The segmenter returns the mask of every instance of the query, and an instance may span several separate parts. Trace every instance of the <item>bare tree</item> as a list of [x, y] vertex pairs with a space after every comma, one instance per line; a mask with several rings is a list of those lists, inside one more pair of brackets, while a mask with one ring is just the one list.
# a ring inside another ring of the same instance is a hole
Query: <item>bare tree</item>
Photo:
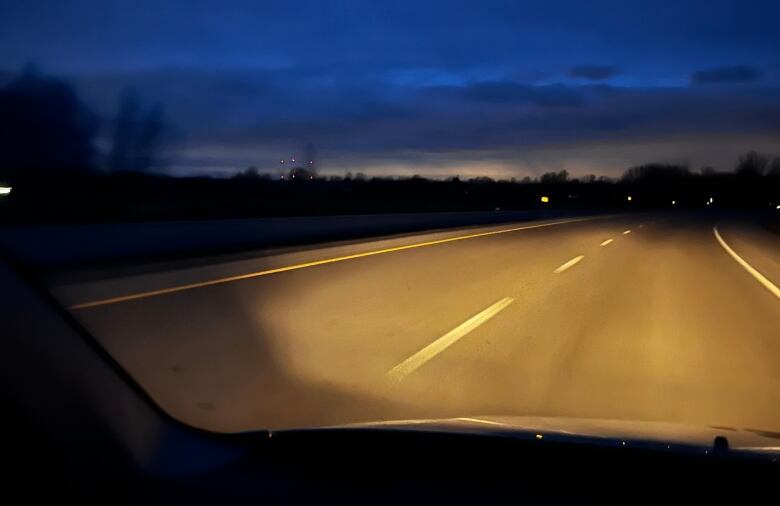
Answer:
[[39, 170], [84, 170], [93, 168], [94, 155], [93, 140], [97, 130], [97, 119], [80, 101], [73, 90], [66, 82], [53, 78], [40, 76], [34, 71], [27, 71], [0, 90], [0, 170], [11, 171], [30, 169]]
[[142, 171], [148, 171], [158, 163], [158, 151], [163, 129], [163, 113], [162, 108], [159, 104], [155, 104], [149, 111], [146, 117], [140, 127], [136, 141], [135, 166], [135, 170]]
[[159, 104], [152, 105], [142, 120], [142, 111], [141, 102], [135, 91], [129, 90], [122, 95], [116, 119], [112, 149], [109, 162], [111, 168], [115, 170], [131, 170], [147, 172], [158, 163], [158, 153], [164, 126], [163, 110]]
[[774, 157], [766, 173], [767, 175], [780, 176], [780, 157]]
[[549, 184], [556, 183], [564, 183], [569, 180], [569, 176], [568, 172], [564, 169], [557, 172], [548, 172], [543, 174], [540, 178], [540, 182]]
[[735, 170], [736, 173], [742, 175], [762, 175], [764, 172], [768, 164], [768, 157], [755, 151], [750, 151], [747, 153], [739, 157], [737, 166]]

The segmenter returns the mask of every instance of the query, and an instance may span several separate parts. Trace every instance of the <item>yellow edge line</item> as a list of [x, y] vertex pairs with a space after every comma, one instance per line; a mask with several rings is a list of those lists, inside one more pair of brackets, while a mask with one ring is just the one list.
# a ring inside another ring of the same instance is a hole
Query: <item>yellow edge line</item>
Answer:
[[461, 324], [452, 330], [415, 353], [389, 371], [387, 376], [391, 383], [396, 384], [434, 357], [445, 350], [460, 339], [490, 319], [514, 301], [512, 297], [505, 297]]
[[467, 417], [459, 417], [454, 420], [483, 424], [495, 426], [499, 426], [506, 427], [507, 424], [493, 421], [489, 420], [485, 420], [477, 418]]
[[726, 243], [719, 233], [717, 225], [712, 229], [717, 240], [726, 252], [761, 284], [771, 293], [777, 298], [780, 299], [780, 288], [773, 283], [741, 257]]
[[376, 255], [430, 246], [469, 239], [507, 233], [524, 230], [597, 219], [603, 217], [585, 217], [532, 225], [466, 235], [389, 248], [326, 259], [233, 276], [165, 288], [99, 300], [81, 303], [70, 306], [69, 309], [74, 310], [84, 309], [184, 291], [199, 288], [238, 281], [279, 273]]

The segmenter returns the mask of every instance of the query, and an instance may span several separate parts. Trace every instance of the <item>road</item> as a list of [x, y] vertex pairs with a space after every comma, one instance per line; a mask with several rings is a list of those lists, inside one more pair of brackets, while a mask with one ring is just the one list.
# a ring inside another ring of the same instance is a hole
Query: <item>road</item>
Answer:
[[546, 221], [445, 231], [184, 264], [168, 264], [149, 271], [84, 280], [54, 287], [55, 294], [168, 413], [194, 426], [219, 431], [326, 425], [358, 421], [479, 415], [530, 415], [676, 422], [780, 431], [780, 297], [770, 289], [780, 283], [780, 239], [744, 223], [697, 217], [631, 215]]

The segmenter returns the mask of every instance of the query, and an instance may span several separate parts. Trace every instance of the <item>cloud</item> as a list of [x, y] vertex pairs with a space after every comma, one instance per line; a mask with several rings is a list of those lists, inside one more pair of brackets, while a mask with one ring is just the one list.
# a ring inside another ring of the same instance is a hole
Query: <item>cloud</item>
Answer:
[[530, 103], [546, 108], [580, 106], [583, 102], [583, 96], [572, 88], [560, 85], [536, 86], [521, 84], [509, 81], [487, 81], [471, 84], [462, 88], [463, 94], [469, 100], [492, 103]]
[[758, 81], [763, 78], [763, 72], [759, 69], [755, 67], [744, 65], [738, 65], [736, 66], [722, 67], [706, 70], [697, 71], [692, 74], [691, 81], [694, 84], [718, 84], [749, 83]]
[[568, 73], [570, 77], [595, 81], [605, 80], [615, 76], [619, 73], [619, 69], [617, 66], [605, 65], [582, 65], [570, 69]]
[[[645, 139], [683, 139], [692, 135], [744, 136], [780, 134], [780, 89], [768, 81], [752, 87], [621, 87], [602, 83], [538, 85], [509, 80], [470, 81], [462, 84], [432, 85], [388, 81], [379, 73], [367, 72], [358, 80], [355, 72], [293, 67], [285, 70], [255, 70], [215, 72], [173, 69], [122, 75], [83, 77], [74, 82], [83, 98], [109, 121], [116, 112], [117, 99], [125, 86], [132, 86], [144, 100], [162, 103], [171, 127], [181, 135], [168, 147], [177, 167], [244, 167], [251, 165], [272, 169], [280, 156], [311, 141], [318, 147], [324, 167], [337, 165], [359, 169], [358, 163], [398, 173], [405, 164], [413, 168], [435, 158], [443, 168], [448, 160], [460, 164], [468, 152], [473, 159], [519, 158], [523, 153], [569, 144], [606, 146], [598, 152], [608, 158], [610, 144]], [[638, 152], [632, 163], [646, 162], [646, 151]]]

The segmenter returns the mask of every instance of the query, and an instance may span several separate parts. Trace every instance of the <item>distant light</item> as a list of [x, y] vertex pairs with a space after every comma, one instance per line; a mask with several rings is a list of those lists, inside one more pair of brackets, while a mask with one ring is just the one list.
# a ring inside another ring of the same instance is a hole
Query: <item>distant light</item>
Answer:
[[671, 201], [672, 205], [676, 205], [676, 201], [674, 200]]
[[283, 164], [285, 163], [285, 160], [280, 160], [280, 163]]
[[[780, 210], [780, 204], [775, 207], [777, 208], [775, 209]], [[9, 190], [10, 192], [10, 189]]]
[[0, 195], [7, 195], [11, 193], [12, 189], [12, 187], [8, 186], [0, 186]]
[[709, 199], [709, 203], [711, 204], [713, 203], [713, 199], [711, 196]]
[[630, 201], [632, 201], [632, 196], [627, 196], [627, 200]]
[[541, 440], [543, 439], [543, 435], [541, 434], [536, 434], [535, 437], [537, 440]]
[[312, 164], [314, 163], [313, 160], [311, 160], [307, 163]]
[[295, 163], [295, 158], [293, 158], [292, 157], [291, 162]]
[[548, 203], [549, 201], [549, 197], [547, 196], [542, 196], [541, 198], [541, 202], [544, 203]]
[[309, 176], [309, 179], [312, 180], [313, 178], [313, 176]]

